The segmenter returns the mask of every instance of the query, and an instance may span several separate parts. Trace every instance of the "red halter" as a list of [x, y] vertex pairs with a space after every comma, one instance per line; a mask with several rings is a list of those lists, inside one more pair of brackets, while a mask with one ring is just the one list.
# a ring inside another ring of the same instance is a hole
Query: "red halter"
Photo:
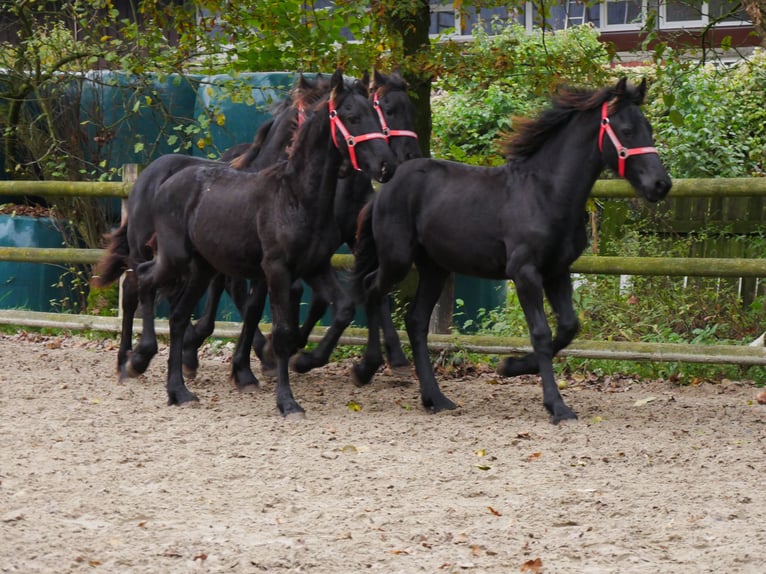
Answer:
[[354, 169], [358, 171], [362, 171], [358, 164], [356, 156], [355, 147], [357, 143], [374, 139], [382, 139], [387, 141], [387, 137], [383, 133], [375, 132], [352, 136], [337, 114], [332, 98], [329, 98], [328, 105], [332, 138], [336, 148], [340, 149], [338, 145], [336, 130], [340, 131], [347, 145], [350, 159]]
[[378, 114], [383, 133], [388, 141], [388, 137], [395, 137], [399, 136], [415, 138], [417, 141], [418, 136], [414, 131], [406, 130], [395, 130], [389, 129], [382, 110], [380, 104], [377, 92], [375, 92], [373, 98], [373, 106]]
[[611, 126], [608, 116], [608, 103], [604, 102], [602, 108], [602, 116], [598, 144], [600, 153], [603, 148], [603, 142], [604, 132], [608, 135], [618, 154], [618, 172], [621, 177], [625, 178], [625, 166], [626, 160], [629, 156], [651, 153], [658, 154], [657, 148], [652, 147], [625, 148], [620, 142], [617, 136]]

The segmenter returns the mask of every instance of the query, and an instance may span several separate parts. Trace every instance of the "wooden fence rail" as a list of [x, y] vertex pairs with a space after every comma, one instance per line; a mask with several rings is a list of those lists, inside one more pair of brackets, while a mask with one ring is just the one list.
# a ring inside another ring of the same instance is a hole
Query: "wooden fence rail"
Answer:
[[[623, 360], [673, 361], [703, 363], [728, 363], [746, 365], [766, 365], [766, 349], [762, 346], [671, 344], [576, 340], [560, 356]], [[590, 274], [731, 277], [766, 277], [766, 259], [724, 258], [607, 257], [601, 256], [581, 256], [573, 266], [573, 272]], [[0, 181], [0, 195], [73, 196], [126, 199], [132, 185], [128, 182]], [[676, 179], [670, 194], [671, 198], [707, 198], [766, 197], [766, 178]], [[120, 329], [119, 318], [49, 313], [15, 310], [0, 310], [0, 324], [114, 332]], [[528, 352], [531, 348], [527, 339], [476, 335], [431, 334], [428, 342], [433, 349], [460, 348], [475, 352], [498, 354]], [[93, 264], [103, 255], [103, 250], [97, 249], [0, 247], [0, 260], [18, 262]], [[628, 184], [621, 180], [601, 180], [596, 183], [592, 196], [603, 199], [633, 198], [635, 194]], [[341, 344], [362, 344], [366, 339], [365, 329], [349, 328], [341, 340]], [[237, 323], [218, 322], [214, 336], [237, 337], [241, 325]], [[335, 255], [332, 263], [339, 268], [349, 268], [353, 260], [350, 255]], [[158, 333], [167, 334], [167, 321], [158, 321]], [[312, 335], [312, 340], [319, 340], [325, 331], [319, 326]], [[405, 333], [400, 333], [404, 342], [408, 341]]]

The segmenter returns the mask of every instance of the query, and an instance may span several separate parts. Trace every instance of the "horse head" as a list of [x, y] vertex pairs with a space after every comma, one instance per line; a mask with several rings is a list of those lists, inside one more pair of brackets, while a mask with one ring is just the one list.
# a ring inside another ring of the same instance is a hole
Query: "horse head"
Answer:
[[333, 141], [344, 159], [340, 169], [341, 175], [348, 170], [349, 165], [354, 168], [381, 182], [385, 182], [393, 176], [398, 161], [387, 144], [387, 138], [380, 130], [379, 120], [370, 102], [367, 87], [357, 79], [348, 83], [344, 80], [342, 70], [338, 69], [333, 75], [331, 81], [331, 91], [328, 105]]
[[414, 107], [407, 93], [407, 84], [398, 72], [394, 71], [389, 76], [374, 69], [373, 76], [373, 82], [370, 88], [370, 97], [379, 116], [383, 132], [389, 139], [389, 144], [399, 161], [405, 161], [413, 158], [422, 157], [422, 151], [419, 145], [417, 134], [413, 131], [414, 125]]
[[601, 104], [601, 124], [598, 141], [599, 149], [606, 165], [624, 178], [649, 201], [655, 202], [665, 198], [671, 187], [671, 180], [654, 146], [652, 128], [640, 108], [643, 103], [646, 91], [646, 82], [645, 78], [638, 87], [628, 85], [627, 80], [624, 76], [618, 82], [615, 87], [607, 92], [607, 99]]

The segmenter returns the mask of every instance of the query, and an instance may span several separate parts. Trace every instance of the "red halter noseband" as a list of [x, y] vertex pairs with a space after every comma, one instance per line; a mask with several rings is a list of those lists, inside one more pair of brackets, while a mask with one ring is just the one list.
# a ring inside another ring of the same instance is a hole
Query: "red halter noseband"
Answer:
[[382, 139], [387, 141], [387, 136], [379, 132], [374, 132], [353, 136], [350, 133], [339, 117], [335, 108], [331, 97], [328, 101], [328, 105], [331, 129], [332, 138], [336, 148], [340, 149], [338, 145], [336, 130], [340, 131], [347, 145], [350, 159], [354, 169], [358, 171], [362, 171], [358, 164], [356, 156], [355, 147], [357, 143], [374, 139]]
[[389, 137], [395, 137], [399, 136], [416, 138], [417, 141], [418, 136], [414, 131], [406, 130], [395, 130], [389, 129], [382, 110], [380, 104], [377, 91], [373, 95], [373, 106], [378, 114], [382, 129], [384, 136], [385, 134], [387, 141]]
[[621, 144], [610, 123], [608, 116], [608, 103], [604, 102], [602, 108], [601, 124], [598, 143], [599, 151], [603, 152], [603, 142], [604, 132], [608, 135], [618, 154], [618, 172], [621, 177], [625, 178], [625, 166], [626, 160], [629, 156], [651, 153], [658, 154], [657, 148], [653, 147], [626, 148]]

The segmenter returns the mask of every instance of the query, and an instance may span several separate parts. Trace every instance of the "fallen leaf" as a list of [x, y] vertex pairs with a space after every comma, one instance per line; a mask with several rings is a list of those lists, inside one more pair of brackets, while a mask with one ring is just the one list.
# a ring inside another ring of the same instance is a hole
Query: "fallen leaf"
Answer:
[[529, 456], [525, 459], [528, 461], [533, 461], [539, 459], [542, 455], [542, 453], [540, 452], [535, 452], [528, 455]]
[[487, 456], [486, 455], [486, 450], [484, 449], [480, 449], [476, 451], [475, 452], [476, 456], [481, 457]]
[[491, 513], [496, 516], [502, 516], [502, 514], [489, 505], [488, 507], [487, 507], [490, 512]]
[[205, 553], [201, 553], [201, 554], [194, 556], [193, 561], [198, 561], [196, 560], [204, 561], [207, 559], [207, 555]]
[[362, 406], [359, 404], [352, 400], [347, 403], [347, 408], [348, 406], [349, 410], [357, 412], [362, 410]]
[[521, 565], [521, 572], [528, 572], [532, 574], [540, 574], [542, 571], [542, 562], [540, 558], [536, 558], [533, 560], [529, 560]]
[[485, 465], [484, 465], [477, 465], [477, 468], [484, 471], [489, 470], [493, 467]]
[[352, 445], [344, 445], [341, 450], [341, 452], [346, 453], [358, 453], [358, 450], [356, 446]]
[[634, 406], [638, 407], [643, 406], [647, 404], [656, 400], [657, 400], [657, 398], [653, 396], [651, 396], [646, 398], [638, 400], [634, 403]]

